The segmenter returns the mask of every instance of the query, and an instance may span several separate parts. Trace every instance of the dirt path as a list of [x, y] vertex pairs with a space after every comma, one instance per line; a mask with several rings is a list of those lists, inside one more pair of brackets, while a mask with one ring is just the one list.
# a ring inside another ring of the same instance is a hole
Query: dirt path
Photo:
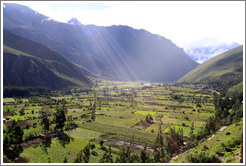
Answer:
[[213, 137], [228, 127], [226, 126], [222, 126], [217, 132], [207, 139], [207, 141], [211, 140]]
[[[207, 139], [207, 141], [211, 140], [213, 137], [228, 127], [229, 126], [222, 126], [217, 132]], [[181, 153], [177, 155], [173, 156], [169, 162], [170, 163], [171, 163], [176, 159], [180, 156], [178, 155], [180, 155], [187, 151], [191, 150], [192, 149], [188, 149], [186, 150]]]

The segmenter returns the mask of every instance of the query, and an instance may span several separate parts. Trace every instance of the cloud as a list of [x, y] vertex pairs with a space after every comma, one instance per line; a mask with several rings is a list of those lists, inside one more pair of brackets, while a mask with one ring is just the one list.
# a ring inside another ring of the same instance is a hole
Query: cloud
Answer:
[[186, 52], [191, 58], [199, 63], [202, 63], [218, 55], [236, 47], [240, 45], [237, 43], [229, 43], [231, 44], [223, 43], [216, 43], [219, 45], [214, 45], [200, 46], [192, 48], [188, 50], [185, 50]]

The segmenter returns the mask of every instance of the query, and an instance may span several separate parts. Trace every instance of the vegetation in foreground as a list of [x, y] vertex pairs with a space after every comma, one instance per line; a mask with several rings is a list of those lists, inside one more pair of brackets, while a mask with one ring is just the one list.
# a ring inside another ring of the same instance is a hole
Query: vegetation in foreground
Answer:
[[[185, 162], [239, 162], [238, 157], [238, 153], [240, 150], [242, 128], [241, 126], [243, 108], [238, 94], [231, 96], [222, 96], [217, 94], [209, 88], [204, 89], [200, 86], [188, 85], [177, 85], [173, 84], [169, 85], [134, 82], [115, 82], [100, 80], [96, 84], [97, 86], [90, 91], [78, 88], [62, 91], [57, 91], [42, 93], [42, 95], [15, 97], [4, 98], [4, 107], [3, 111], [4, 117], [4, 162], [32, 162], [40, 163], [87, 162], [94, 163], [103, 162], [107, 163], [114, 162], [124, 163]], [[216, 151], [212, 151], [211, 144], [216, 140], [220, 140]], [[187, 154], [191, 148], [189, 155], [172, 160], [179, 153]], [[222, 132], [217, 134], [216, 131], [223, 126], [229, 126]], [[212, 134], [216, 134], [212, 140], [206, 141]], [[222, 155], [226, 157], [230, 156], [230, 158], [223, 160]], [[232, 141], [228, 144], [224, 143], [228, 139]], [[205, 156], [204, 159], [200, 156]]]

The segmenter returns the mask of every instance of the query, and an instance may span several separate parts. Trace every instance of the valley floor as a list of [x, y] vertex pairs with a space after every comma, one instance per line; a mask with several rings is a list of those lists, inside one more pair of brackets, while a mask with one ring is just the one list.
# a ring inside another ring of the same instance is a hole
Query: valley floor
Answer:
[[[168, 147], [165, 143], [167, 136], [171, 131], [171, 125], [178, 133], [182, 128], [182, 135], [185, 144], [190, 136], [191, 128], [193, 126], [194, 135], [200, 133], [203, 129], [209, 117], [214, 115], [213, 95], [212, 91], [191, 85], [187, 86], [180, 86], [143, 83], [139, 82], [117, 82], [101, 81], [98, 87], [89, 92], [80, 91], [79, 88], [73, 90], [72, 94], [66, 95], [41, 96], [26, 98], [4, 98], [4, 105], [3, 109], [4, 121], [3, 125], [4, 133], [6, 139], [8, 127], [14, 119], [23, 130], [23, 142], [20, 144], [23, 150], [20, 153], [20, 157], [16, 158], [11, 161], [8, 146], [4, 152], [4, 162], [56, 163], [61, 163], [65, 162], [72, 163], [78, 158], [78, 154], [88, 146], [93, 147], [88, 151], [90, 152], [89, 163], [99, 163], [103, 161], [102, 159], [108, 152], [110, 146], [111, 149], [110, 154], [113, 161], [115, 162], [123, 148], [130, 147], [132, 153], [140, 155], [144, 151], [149, 158], [153, 158], [154, 146], [160, 130], [164, 137], [164, 147], [166, 155]], [[241, 136], [242, 128], [242, 123], [237, 123], [222, 130], [203, 143], [192, 149], [181, 154], [176, 158], [172, 158], [171, 162], [191, 162], [191, 160], [186, 160], [188, 153], [203, 152], [202, 149], [205, 144], [211, 151], [213, 144], [220, 145], [226, 144], [226, 141], [236, 141]], [[56, 133], [54, 120], [57, 110], [65, 108], [67, 120], [64, 125], [64, 132]], [[231, 148], [230, 153], [222, 150], [219, 156], [221, 162], [236, 161], [239, 146]], [[48, 119], [51, 123], [48, 133], [50, 133], [50, 142], [45, 142], [47, 136], [41, 123], [43, 112], [48, 115]], [[177, 152], [179, 153], [180, 149], [185, 147], [184, 143]], [[230, 133], [229, 137], [226, 133]]]

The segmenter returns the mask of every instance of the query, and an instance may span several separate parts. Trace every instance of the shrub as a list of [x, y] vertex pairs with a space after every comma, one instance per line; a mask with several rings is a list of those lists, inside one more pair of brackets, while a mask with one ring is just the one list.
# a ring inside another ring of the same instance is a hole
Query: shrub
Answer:
[[30, 127], [28, 124], [24, 127], [27, 129], [31, 128]]
[[100, 148], [104, 151], [106, 151], [108, 149], [104, 146], [103, 146]]
[[92, 151], [92, 155], [94, 156], [98, 156], [98, 153], [94, 151]]
[[190, 119], [187, 117], [183, 118], [188, 121]]
[[210, 163], [214, 162], [216, 158], [215, 159], [215, 154], [213, 153], [214, 154], [209, 154], [205, 152], [200, 152], [202, 153], [193, 154], [189, 154], [187, 159], [188, 159], [189, 162], [196, 163]]
[[229, 159], [225, 161], [227, 162], [225, 163], [237, 163], [233, 160], [231, 159]]
[[91, 144], [90, 147], [92, 150], [95, 149], [96, 145], [95, 147], [95, 144]]
[[35, 123], [37, 122], [33, 123], [33, 128], [36, 128], [37, 127], [37, 123]]
[[241, 144], [241, 137], [237, 138], [239, 139], [233, 139], [232, 141], [228, 142], [228, 147], [230, 148], [234, 148]]

